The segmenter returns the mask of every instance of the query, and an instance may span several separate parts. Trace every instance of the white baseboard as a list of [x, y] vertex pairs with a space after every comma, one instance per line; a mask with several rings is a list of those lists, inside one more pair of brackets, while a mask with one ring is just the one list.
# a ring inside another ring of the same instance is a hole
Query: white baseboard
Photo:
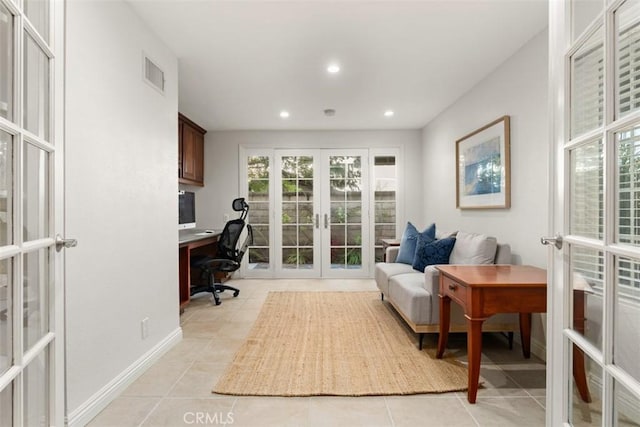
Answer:
[[170, 334], [126, 369], [97, 392], [75, 410], [67, 416], [67, 424], [69, 427], [84, 426], [96, 416], [123, 391], [140, 376], [163, 355], [175, 345], [181, 341], [182, 337], [182, 329], [179, 327]]
[[532, 354], [546, 362], [546, 343], [532, 338], [531, 341], [531, 352]]

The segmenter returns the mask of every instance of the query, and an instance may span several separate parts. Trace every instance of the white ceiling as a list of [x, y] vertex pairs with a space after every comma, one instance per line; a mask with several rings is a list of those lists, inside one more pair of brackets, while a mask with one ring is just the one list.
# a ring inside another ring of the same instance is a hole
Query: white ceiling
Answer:
[[[179, 109], [208, 130], [247, 129], [417, 129], [422, 127], [492, 71], [547, 25], [547, 4], [545, 0], [319, 1], [130, 0], [136, 12], [179, 58]], [[330, 76], [325, 69], [330, 62], [339, 62], [342, 72]], [[335, 117], [326, 117], [322, 111], [328, 108], [336, 109]], [[292, 116], [285, 120], [278, 117], [281, 110], [288, 110]], [[395, 111], [395, 117], [387, 118], [382, 115], [387, 108]]]

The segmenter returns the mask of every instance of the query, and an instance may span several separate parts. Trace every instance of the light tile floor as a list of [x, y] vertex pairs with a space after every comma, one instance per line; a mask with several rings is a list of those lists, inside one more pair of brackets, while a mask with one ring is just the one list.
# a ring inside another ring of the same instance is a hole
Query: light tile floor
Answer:
[[[95, 427], [212, 425], [257, 426], [398, 426], [543, 426], [545, 422], [545, 363], [538, 358], [524, 359], [518, 346], [509, 351], [506, 339], [499, 335], [486, 334], [483, 340], [481, 379], [483, 386], [478, 393], [477, 404], [471, 405], [466, 401], [466, 391], [431, 395], [364, 397], [316, 397], [294, 398], [262, 397], [236, 397], [211, 394], [211, 390], [249, 331], [269, 291], [274, 290], [309, 291], [377, 291], [374, 280], [233, 280], [231, 284], [241, 289], [240, 295], [234, 299], [229, 292], [222, 294], [222, 306], [213, 306], [208, 293], [196, 296], [181, 317], [184, 339], [131, 385], [88, 425]], [[464, 334], [451, 334], [448, 351], [454, 352], [461, 361], [466, 362], [466, 339]], [[425, 337], [425, 346], [436, 346], [437, 333]]]

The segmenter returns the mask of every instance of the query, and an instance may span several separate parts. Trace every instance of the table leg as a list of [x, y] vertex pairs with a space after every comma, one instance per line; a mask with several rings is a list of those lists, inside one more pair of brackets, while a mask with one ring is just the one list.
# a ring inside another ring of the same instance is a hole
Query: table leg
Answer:
[[[573, 374], [577, 389], [583, 401], [588, 403], [592, 401], [589, 390], [586, 375], [585, 357], [583, 352], [575, 343], [573, 346]], [[574, 299], [574, 310], [573, 317], [574, 329], [579, 333], [584, 335], [585, 329], [585, 302], [584, 291], [574, 289], [573, 293]]]
[[439, 331], [438, 346], [436, 356], [439, 360], [442, 358], [447, 344], [450, 325], [450, 314], [451, 300], [449, 297], [440, 295], [440, 303], [439, 301], [440, 308]]
[[530, 357], [531, 330], [531, 313], [520, 313], [519, 316], [520, 331], [522, 344], [522, 349], [524, 358], [529, 359]]
[[468, 360], [468, 401], [475, 404], [479, 381], [482, 345], [482, 328], [483, 320], [471, 319], [467, 318], [467, 338]]

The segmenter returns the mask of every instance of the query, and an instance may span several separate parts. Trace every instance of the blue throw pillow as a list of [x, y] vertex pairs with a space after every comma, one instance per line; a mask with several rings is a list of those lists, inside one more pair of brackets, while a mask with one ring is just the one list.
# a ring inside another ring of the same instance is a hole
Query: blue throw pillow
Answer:
[[422, 234], [435, 240], [435, 233], [436, 227], [434, 223], [421, 233], [419, 233], [415, 226], [409, 221], [402, 236], [400, 246], [396, 260], [397, 263], [403, 263], [411, 265], [413, 262], [415, 255], [417, 240], [418, 236]]
[[449, 264], [449, 258], [455, 243], [456, 239], [452, 237], [436, 240], [425, 236], [419, 235], [417, 241], [415, 256], [412, 265], [414, 269], [423, 272], [426, 266], [430, 265], [445, 264]]

